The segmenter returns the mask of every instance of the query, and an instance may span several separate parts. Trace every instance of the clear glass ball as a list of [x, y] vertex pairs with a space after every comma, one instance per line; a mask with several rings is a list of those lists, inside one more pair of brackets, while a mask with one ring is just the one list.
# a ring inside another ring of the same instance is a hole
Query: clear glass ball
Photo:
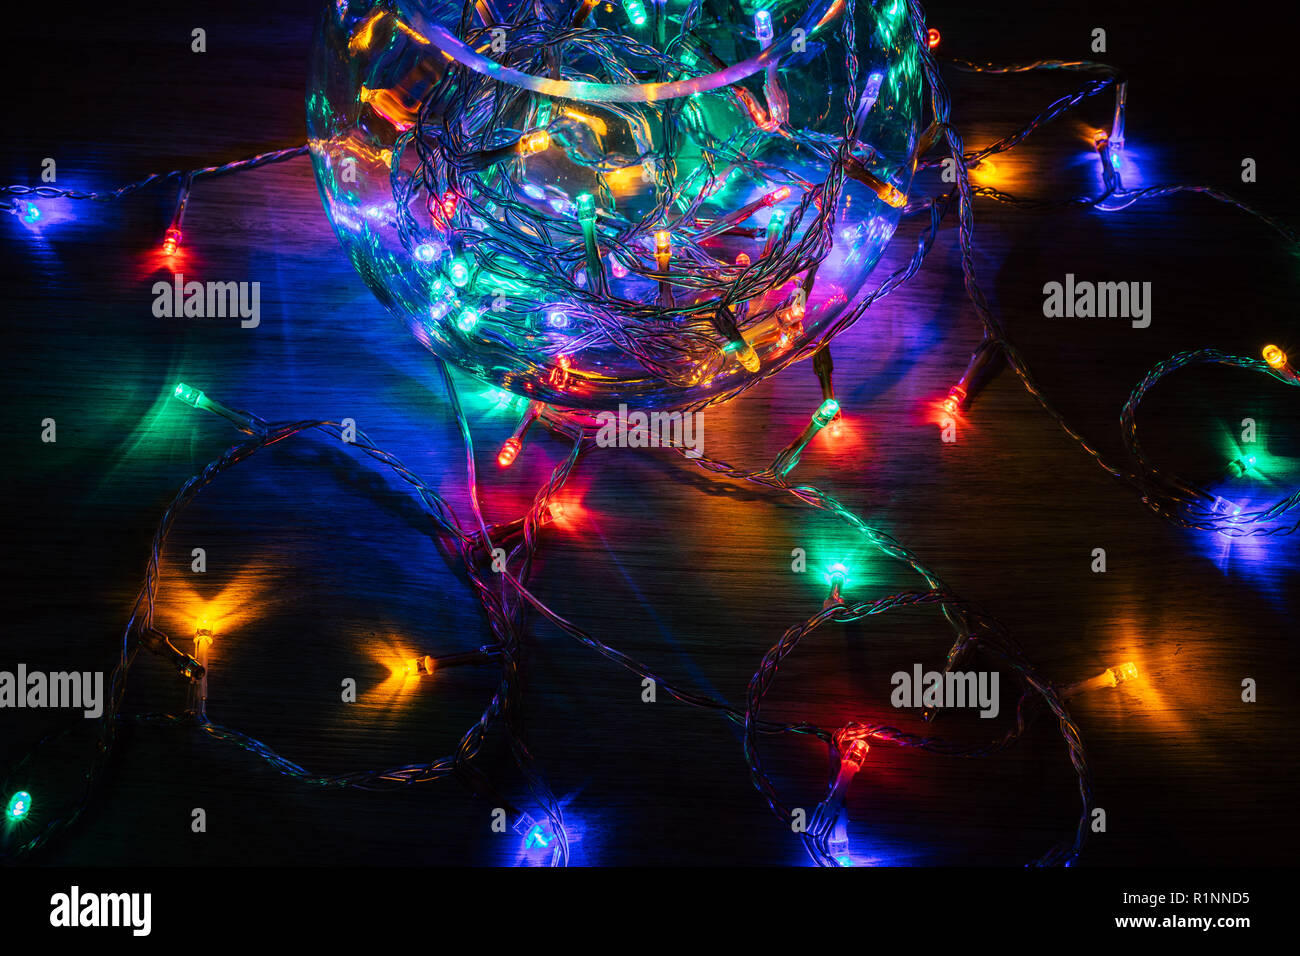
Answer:
[[610, 0], [480, 0], [462, 5], [426, 0], [328, 2], [315, 37], [307, 103], [309, 143], [323, 204], [345, 251], [373, 292], [429, 350], [473, 375], [518, 394], [566, 408], [681, 408], [724, 398], [802, 356], [853, 302], [896, 228], [914, 170], [921, 91], [920, 61], [903, 0]]

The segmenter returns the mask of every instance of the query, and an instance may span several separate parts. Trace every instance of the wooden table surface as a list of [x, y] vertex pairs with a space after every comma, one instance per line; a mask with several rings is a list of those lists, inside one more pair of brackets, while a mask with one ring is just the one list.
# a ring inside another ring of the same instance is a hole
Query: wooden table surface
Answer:
[[[942, 443], [931, 409], [960, 374], [981, 330], [963, 291], [954, 231], [948, 224], [922, 272], [835, 344], [845, 437], [812, 445], [798, 472], [910, 547], [959, 593], [1003, 621], [1045, 675], [1064, 685], [1132, 659], [1142, 679], [1074, 701], [1108, 827], [1086, 846], [1086, 864], [1280, 864], [1296, 855], [1297, 543], [1292, 537], [1234, 542], [1165, 525], [1075, 448], [1009, 375], [982, 394], [953, 444]], [[167, 273], [156, 251], [175, 192], [156, 186], [115, 204], [49, 203], [39, 229], [4, 216], [3, 588], [6, 612], [0, 669], [110, 669], [156, 522], [174, 490], [237, 437], [224, 422], [167, 399], [178, 380], [270, 419], [350, 417], [469, 516], [459, 438], [431, 358], [378, 304], [343, 256], [322, 212], [307, 158], [197, 185], [186, 217], [183, 271], [190, 278], [262, 282], [262, 324], [153, 317], [151, 283]], [[214, 622], [209, 714], [310, 768], [331, 771], [423, 761], [447, 754], [490, 696], [496, 671], [469, 667], [419, 684], [390, 678], [401, 656], [473, 649], [488, 633], [461, 574], [437, 552], [417, 505], [371, 464], [313, 439], [276, 445], [218, 480], [177, 523], [165, 559], [157, 622], [180, 642], [204, 613]], [[919, 584], [830, 518], [785, 499], [707, 476], [666, 452], [602, 449], [582, 461], [564, 497], [570, 517], [545, 533], [533, 589], [557, 611], [677, 683], [739, 702], [763, 652], [825, 597], [819, 575], [791, 573], [791, 549], [806, 548], [813, 571], [841, 559], [854, 569], [849, 595], [860, 599]], [[1300, 271], [1276, 235], [1246, 216], [1193, 195], [1108, 213], [977, 208], [978, 270], [988, 295], [1054, 400], [1109, 457], [1122, 458], [1118, 410], [1145, 370], [1176, 351], [1209, 346], [1256, 357], [1265, 341], [1300, 348], [1294, 309]], [[152, 171], [205, 165], [303, 141], [306, 62], [317, 5], [305, 1], [147, 3], [91, 21], [38, 17], [22, 26], [22, 56], [4, 63], [12, 101], [3, 182], [36, 183], [43, 156], [58, 161], [58, 186], [106, 189]], [[1130, 71], [1127, 183], [1212, 182], [1296, 223], [1291, 66], [1270, 30], [1279, 10], [1250, 1], [1213, 20], [1169, 0], [1144, 4], [932, 3], [944, 54], [983, 60], [1087, 58], [1092, 27], [1108, 29], [1108, 60]], [[529, 740], [572, 823], [574, 864], [798, 864], [804, 851], [750, 784], [736, 727], [667, 698], [642, 703], [640, 679], [534, 621], [524, 672]], [[516, 863], [520, 841], [490, 832], [490, 807], [453, 781], [385, 793], [316, 791], [189, 729], [131, 726], [95, 810], [40, 859], [50, 863]], [[1071, 769], [1057, 731], [1043, 720], [1009, 753], [966, 761], [877, 746], [850, 793], [854, 856], [891, 864], [1025, 864], [1072, 830], [1078, 807]], [[952, 634], [932, 610], [820, 629], [783, 668], [767, 713], [836, 725], [858, 718], [923, 729], [917, 714], [888, 706], [892, 672], [940, 665]], [[1211, 480], [1234, 454], [1242, 419], [1254, 417], [1273, 469], [1256, 493], [1281, 498], [1300, 477], [1296, 395], [1261, 376], [1206, 368], [1162, 383], [1141, 411], [1144, 442], [1154, 460], [1192, 479]], [[707, 454], [757, 469], [794, 436], [820, 398], [806, 364], [705, 415]], [[999, 159], [986, 183], [1033, 197], [1085, 194], [1099, 188], [1086, 134], [1110, 121], [1106, 95]], [[950, 73], [955, 117], [971, 147], [991, 142], [1073, 87], [1069, 76], [975, 77]], [[566, 447], [536, 434], [509, 472], [493, 464], [511, 419], [468, 399], [489, 520], [515, 517]], [[1042, 318], [1042, 285], [1065, 277], [1153, 283], [1153, 324]], [[807, 738], [766, 741], [764, 754], [786, 802], [812, 809], [825, 787], [825, 749]], [[159, 659], [142, 653], [130, 678], [128, 711], [181, 710], [185, 690]], [[8, 767], [63, 718], [52, 712], [0, 711], [0, 767]], [[512, 800], [527, 800], [499, 733], [485, 747], [481, 765]], [[44, 771], [74, 781], [90, 754], [81, 738]], [[906, 223], [886, 265], [908, 256], [920, 224]], [[1240, 183], [1241, 158], [1258, 160], [1258, 183]], [[191, 548], [207, 549], [207, 574], [189, 572]], [[207, 29], [207, 53], [189, 52], [191, 28]], [[341, 703], [340, 681], [358, 681], [360, 701]], [[1258, 702], [1241, 701], [1242, 679], [1258, 681]], [[57, 420], [57, 443], [39, 439], [45, 417]], [[190, 830], [195, 807], [207, 810], [207, 833]], [[1097, 547], [1107, 550], [1107, 573], [1089, 570]], [[72, 789], [55, 785], [35, 797], [55, 803]]]

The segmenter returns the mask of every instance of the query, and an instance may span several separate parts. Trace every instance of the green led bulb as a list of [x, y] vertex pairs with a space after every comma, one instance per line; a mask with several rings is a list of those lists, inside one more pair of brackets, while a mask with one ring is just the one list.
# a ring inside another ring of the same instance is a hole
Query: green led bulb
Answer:
[[6, 808], [6, 819], [16, 822], [23, 820], [30, 812], [32, 801], [31, 795], [26, 791], [19, 791], [10, 798]]
[[469, 267], [463, 259], [457, 258], [452, 260], [449, 267], [449, 276], [452, 284], [460, 289], [468, 284], [470, 277], [470, 271]]
[[576, 197], [575, 201], [578, 219], [585, 222], [594, 221], [596, 214], [595, 201], [593, 196], [589, 193], [582, 193]]
[[823, 604], [824, 609], [834, 605], [840, 605], [844, 603], [841, 594], [849, 579], [848, 569], [841, 563], [836, 563], [831, 566], [826, 573], [825, 578], [830, 585], [830, 592]]
[[173, 397], [193, 407], [221, 416], [241, 430], [251, 433], [262, 427], [247, 413], [233, 410], [210, 398], [203, 391], [180, 382], [173, 391]]
[[624, 0], [624, 7], [630, 22], [635, 26], [643, 26], [647, 21], [647, 16], [646, 9], [642, 0]]
[[840, 407], [837, 401], [833, 399], [826, 399], [813, 416], [813, 421], [820, 428], [825, 427], [834, 417], [838, 412]]
[[1252, 455], [1247, 456], [1243, 455], [1233, 460], [1229, 464], [1229, 471], [1235, 477], [1241, 477], [1245, 475], [1256, 466], [1257, 462], [1256, 456]]
[[203, 392], [184, 383], [178, 383], [172, 396], [191, 406], [199, 409], [207, 399]]

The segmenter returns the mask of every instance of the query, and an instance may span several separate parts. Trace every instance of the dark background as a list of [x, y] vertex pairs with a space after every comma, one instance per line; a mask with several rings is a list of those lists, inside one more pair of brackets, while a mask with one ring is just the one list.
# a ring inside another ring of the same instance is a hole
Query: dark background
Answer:
[[[1008, 375], [981, 396], [953, 445], [940, 443], [932, 406], [959, 376], [981, 331], [961, 285], [954, 232], [948, 226], [920, 275], [836, 343], [837, 387], [849, 421], [844, 439], [812, 445], [798, 472], [913, 549], [953, 587], [1003, 621], [1046, 675], [1064, 685], [1133, 659], [1143, 679], [1074, 701], [1109, 827], [1085, 848], [1084, 864], [1280, 864], [1296, 855], [1296, 541], [1230, 541], [1165, 525], [1077, 450]], [[48, 203], [39, 229], [2, 217], [4, 353], [0, 668], [110, 670], [158, 516], [176, 488], [236, 438], [225, 423], [166, 399], [178, 379], [270, 419], [351, 417], [467, 513], [459, 438], [430, 358], [377, 303], [342, 255], [321, 210], [307, 158], [196, 186], [185, 224], [187, 277], [262, 282], [262, 324], [153, 318], [151, 283], [168, 272], [157, 251], [175, 190], [157, 186], [116, 204]], [[413, 686], [389, 679], [402, 655], [472, 649], [487, 636], [476, 603], [427, 538], [418, 509], [379, 472], [317, 442], [291, 442], [260, 454], [216, 483], [177, 524], [166, 556], [156, 621], [182, 644], [201, 613], [215, 620], [209, 714], [321, 772], [424, 761], [447, 754], [491, 694], [495, 671], [468, 669]], [[856, 599], [917, 585], [831, 519], [771, 495], [713, 480], [664, 453], [610, 450], [584, 460], [564, 498], [572, 517], [545, 536], [533, 590], [559, 612], [678, 683], [739, 701], [763, 652], [825, 597], [820, 575], [790, 573], [791, 548], [807, 548], [813, 569], [848, 561]], [[1256, 357], [1266, 341], [1300, 350], [1294, 308], [1300, 275], [1294, 255], [1260, 222], [1190, 195], [1114, 212], [1037, 213], [979, 204], [977, 266], [993, 305], [1070, 421], [1112, 458], [1121, 458], [1119, 407], [1146, 369], [1176, 351], [1209, 346]], [[43, 156], [57, 159], [60, 187], [105, 190], [155, 171], [204, 165], [303, 142], [306, 59], [318, 5], [284, 0], [133, 4], [90, 19], [51, 9], [16, 26], [2, 74], [11, 94], [1, 181], [37, 184]], [[1110, 61], [1130, 75], [1127, 184], [1216, 183], [1295, 224], [1294, 92], [1281, 4], [1238, 3], [1210, 15], [1177, 3], [931, 4], [944, 54], [980, 60], [1088, 57], [1091, 28], [1108, 29]], [[54, 864], [513, 863], [520, 842], [489, 832], [489, 806], [452, 781], [389, 794], [315, 791], [191, 730], [130, 727], [95, 809], [39, 859]], [[526, 664], [529, 739], [572, 824], [574, 864], [791, 864], [806, 858], [750, 784], [735, 727], [666, 698], [642, 704], [639, 680], [547, 626], [534, 626]], [[1024, 864], [1070, 832], [1079, 806], [1060, 735], [1044, 720], [1010, 753], [969, 762], [876, 746], [850, 794], [855, 858], [885, 864]], [[1258, 420], [1269, 472], [1238, 494], [1282, 498], [1300, 476], [1295, 395], [1262, 376], [1205, 368], [1169, 379], [1141, 409], [1144, 442], [1155, 462], [1206, 483], [1225, 468], [1244, 416]], [[820, 630], [782, 670], [768, 713], [836, 725], [854, 719], [925, 725], [887, 706], [891, 672], [941, 663], [952, 633], [929, 611]], [[801, 427], [820, 398], [805, 365], [706, 415], [707, 454], [761, 468]], [[1106, 94], [999, 159], [991, 185], [1038, 198], [1096, 192], [1100, 178], [1088, 135], [1111, 120]], [[974, 77], [949, 72], [955, 119], [973, 148], [1016, 128], [1078, 81], [1062, 76]], [[490, 519], [515, 517], [565, 448], [535, 435], [509, 473], [493, 464], [511, 419], [468, 402]], [[1070, 272], [1085, 280], [1153, 282], [1154, 324], [1041, 318], [1042, 286]], [[811, 809], [823, 793], [826, 752], [808, 739], [767, 742], [765, 759], [786, 802]], [[181, 710], [185, 690], [159, 660], [142, 653], [132, 674], [127, 710]], [[0, 711], [0, 767], [8, 767], [66, 717], [50, 712]], [[90, 753], [80, 737], [41, 758], [42, 810], [67, 798]], [[481, 764], [514, 801], [527, 798], [499, 734]], [[903, 226], [886, 267], [909, 254], [918, 225]], [[207, 548], [208, 574], [189, 574], [191, 548]], [[343, 677], [359, 681], [360, 703], [338, 702]], [[208, 811], [208, 834], [189, 832], [193, 807]], [[1239, 182], [1244, 156], [1258, 160], [1259, 182]], [[1259, 702], [1240, 702], [1242, 678], [1259, 681]], [[207, 29], [207, 53], [189, 52], [193, 27]], [[1107, 549], [1108, 573], [1089, 572], [1094, 547]], [[39, 441], [44, 417], [57, 419], [58, 443]]]

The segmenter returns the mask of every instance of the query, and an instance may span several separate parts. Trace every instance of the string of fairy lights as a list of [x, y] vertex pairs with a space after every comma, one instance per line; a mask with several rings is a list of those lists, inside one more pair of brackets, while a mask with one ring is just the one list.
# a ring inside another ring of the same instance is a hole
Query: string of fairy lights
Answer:
[[[461, 71], [447, 74], [424, 101], [418, 119], [394, 149], [394, 195], [405, 246], [450, 254], [448, 293], [470, 284], [475, 273], [488, 270], [505, 289], [492, 310], [492, 328], [474, 322], [476, 332], [507, 344], [511, 335], [523, 331], [543, 291], [571, 304], [541, 355], [575, 351], [589, 334], [636, 358], [647, 374], [671, 383], [692, 384], [712, 378], [732, 353], [752, 372], [760, 361], [743, 332], [778, 313], [797, 323], [795, 293], [767, 309], [749, 307], [765, 291], [816, 268], [832, 248], [837, 204], [846, 169], [855, 168], [879, 193], [903, 196], [853, 159], [857, 63], [851, 2], [843, 23], [850, 81], [843, 90], [846, 134], [831, 142], [793, 126], [782, 129], [799, 147], [835, 163], [827, 183], [810, 183], [788, 166], [754, 161], [755, 146], [778, 125], [785, 95], [774, 72], [766, 80], [767, 111], [740, 85], [732, 89], [753, 121], [724, 136], [715, 134], [692, 97], [667, 100], [656, 116], [666, 148], [657, 162], [635, 164], [653, 185], [654, 207], [634, 216], [620, 209], [610, 184], [611, 174], [628, 166], [627, 158], [569, 148], [570, 160], [595, 172], [596, 194], [554, 198], [491, 167], [505, 158], [532, 155], [568, 128], [594, 122], [554, 107], [550, 98], [522, 108], [530, 92], [501, 85], [493, 75]], [[547, 51], [578, 40], [609, 65], [633, 58], [650, 70], [685, 83], [725, 66], [705, 39], [686, 28], [703, 2], [694, 0], [682, 17], [683, 29], [658, 49], [628, 34], [585, 24], [585, 6], [563, 32], [521, 4], [509, 20], [468, 29], [467, 46], [488, 42], [491, 28], [508, 25], [512, 60], [545, 64]], [[766, 194], [698, 228], [700, 208], [741, 164], [761, 182]], [[762, 241], [762, 253], [723, 262], [704, 243], [719, 236], [747, 233]], [[700, 145], [702, 162], [687, 172], [680, 171], [672, 149], [685, 128]], [[650, 130], [633, 110], [606, 103], [608, 110], [625, 120], [642, 156], [650, 149]], [[660, 294], [650, 301], [610, 293], [615, 279], [654, 282]], [[484, 138], [503, 136], [501, 118], [522, 111], [530, 118], [505, 144], [485, 149]], [[422, 195], [427, 203], [453, 198], [426, 228], [417, 223], [409, 208]], [[795, 209], [775, 212], [765, 229], [745, 225], [755, 213], [796, 195], [801, 197]], [[760, 10], [755, 38], [765, 50], [773, 43], [771, 16]], [[419, 159], [409, 173], [401, 167], [401, 153], [410, 147]], [[458, 227], [449, 234], [440, 227], [453, 209]]]
[[[951, 191], [898, 197], [850, 151], [857, 107], [853, 12], [839, 20], [849, 52], [845, 135], [834, 143], [807, 136], [802, 145], [833, 163], [827, 183], [805, 183], [788, 170], [758, 169], [772, 196], [800, 189], [800, 203], [753, 234], [763, 253], [723, 270], [703, 246], [709, 229], [655, 228], [657, 223], [694, 224], [700, 202], [729, 163], [740, 161], [754, 138], [781, 125], [780, 71], [770, 67], [765, 109], [740, 87], [736, 94], [754, 124], [726, 138], [695, 129], [709, 144], [706, 164], [681, 176], [670, 160], [656, 166], [654, 214], [635, 221], [618, 215], [605, 178], [617, 167], [596, 168], [601, 204], [581, 196], [566, 227], [538, 214], [508, 175], [483, 175], [503, 159], [546, 148], [552, 119], [538, 116], [507, 146], [456, 136], [455, 125], [432, 121], [451, 105], [471, 114], [470, 128], [487, 128], [512, 105], [486, 95], [489, 77], [455, 69], [435, 88], [392, 161], [395, 172], [408, 148], [416, 159], [392, 178], [396, 207], [405, 211], [422, 191], [446, 249], [426, 251], [436, 239], [408, 214], [398, 222], [415, 257], [448, 257], [451, 285], [460, 288], [455, 271], [526, 261], [537, 280], [579, 303], [565, 341], [602, 336], [638, 357], [647, 370], [669, 381], [696, 381], [716, 370], [718, 343], [749, 368], [745, 332], [766, 317], [728, 309], [800, 274], [810, 284], [832, 243], [834, 199], [846, 176], [867, 184], [885, 201], [924, 222], [911, 257], [840, 314], [819, 339], [796, 348], [790, 361], [812, 358], [824, 398], [803, 429], [765, 469], [751, 470], [676, 448], [683, 458], [714, 476], [785, 494], [844, 523], [878, 553], [915, 571], [925, 587], [867, 600], [845, 601], [850, 571], [839, 564], [827, 571], [828, 597], [815, 613], [788, 628], [764, 655], [739, 704], [673, 682], [552, 610], [529, 586], [543, 531], [559, 514], [557, 495], [594, 444], [590, 419], [575, 411], [533, 400], [497, 457], [502, 468], [514, 463], [534, 422], [566, 441], [569, 449], [522, 517], [491, 525], [483, 514], [470, 427], [447, 364], [435, 359], [463, 442], [471, 515], [462, 518], [436, 490], [365, 434], [326, 420], [271, 421], [227, 405], [184, 383], [174, 390], [176, 400], [223, 417], [244, 436], [178, 490], [158, 522], [140, 589], [125, 626], [82, 792], [59, 811], [42, 808], [59, 801], [30, 790], [45, 739], [5, 776], [6, 825], [0, 860], [27, 857], [78, 821], [99, 789], [123, 720], [189, 727], [253, 753], [282, 774], [322, 788], [388, 789], [455, 778], [507, 812], [525, 844], [561, 866], [570, 856], [562, 808], [529, 747], [521, 716], [524, 640], [532, 614], [684, 704], [715, 713], [740, 726], [751, 782], [787, 829], [795, 810], [763, 767], [763, 739], [783, 735], [814, 738], [827, 748], [831, 767], [823, 795], [799, 837], [818, 865], [851, 864], [847, 793], [875, 745], [967, 758], [995, 755], [1017, 742], [1039, 716], [1054, 718], [1078, 785], [1078, 823], [1035, 862], [1069, 866], [1083, 850], [1093, 806], [1092, 778], [1080, 729], [1065, 704], [1069, 697], [1136, 677], [1134, 664], [1122, 663], [1089, 680], [1059, 688], [1035, 669], [1003, 624], [955, 594], [919, 556], [817, 487], [791, 478], [807, 445], [843, 414], [834, 392], [830, 343], [918, 272], [950, 215], [955, 216], [965, 287], [984, 327], [984, 338], [942, 405], [949, 417], [970, 408], [981, 388], [1004, 366], [1011, 369], [1032, 397], [1101, 468], [1136, 491], [1150, 510], [1179, 526], [1233, 537], [1292, 534], [1300, 492], [1249, 512], [1153, 464], [1139, 442], [1135, 413], [1146, 394], [1168, 375], [1194, 365], [1217, 364], [1262, 373], [1285, 385], [1300, 386], [1300, 375], [1280, 348], [1269, 344], [1259, 360], [1205, 349], [1180, 353], [1154, 367], [1132, 391], [1120, 416], [1131, 465], [1112, 464], [1074, 429], [1046, 395], [982, 291], [975, 270], [974, 206], [977, 199], [1038, 209], [1081, 207], [1115, 211], [1143, 200], [1193, 191], [1258, 217], [1293, 245], [1298, 238], [1291, 228], [1212, 187], [1179, 185], [1126, 189], [1122, 180], [1127, 80], [1105, 63], [1051, 60], [1005, 65], [950, 61], [962, 73], [1003, 74], [1060, 71], [1087, 76], [1086, 86], [1053, 102], [1028, 124], [985, 148], [969, 152], [952, 120], [950, 99], [934, 51], [940, 40], [917, 0], [907, 0], [907, 20], [918, 48], [932, 120], [915, 150], [919, 170], [949, 164], [956, 174]], [[497, 666], [501, 673], [493, 694], [451, 754], [425, 763], [328, 773], [305, 768], [256, 739], [212, 720], [206, 709], [207, 649], [218, 636], [202, 625], [193, 636], [193, 654], [155, 625], [167, 538], [184, 510], [218, 477], [272, 444], [309, 435], [325, 438], [386, 467], [410, 489], [459, 558], [492, 637], [475, 652], [410, 660], [409, 673], [422, 678], [457, 665]], [[992, 739], [974, 745], [861, 720], [833, 728], [767, 717], [763, 707], [784, 662], [816, 630], [905, 609], [934, 609], [955, 632], [944, 672], [976, 656], [1011, 673], [1020, 692], [1013, 720]], [[1095, 95], [1115, 89], [1115, 119], [1093, 142], [1103, 171], [1101, 194], [1031, 202], [971, 181], [970, 168], [1009, 149]], [[304, 145], [217, 166], [153, 175], [108, 193], [13, 185], [0, 190], [8, 209], [27, 222], [38, 221], [45, 200], [117, 200], [153, 184], [178, 182], [176, 211], [163, 236], [163, 255], [177, 253], [189, 193], [197, 180], [301, 157]], [[561, 36], [617, 61], [628, 54], [657, 64], [664, 76], [688, 80], [726, 67], [714, 51], [686, 31], [655, 45], [586, 22], [581, 10]], [[179, 713], [127, 714], [122, 707], [131, 668], [141, 647], [170, 660], [187, 689], [187, 707]], [[528, 793], [526, 810], [508, 799], [475, 763], [491, 733], [501, 730]], [[659, 286], [659, 298], [633, 306], [611, 295], [606, 268], [612, 263]], [[558, 34], [522, 5], [513, 39], [543, 59]], [[668, 139], [676, 124], [698, 123], [687, 103], [664, 111]], [[729, 400], [789, 363], [782, 362], [709, 402]], [[765, 51], [772, 41], [771, 23], [758, 18], [754, 31]], [[524, 300], [505, 305], [502, 323], [534, 307]], [[629, 19], [645, 18], [644, 5], [624, 0]], [[745, 229], [743, 209], [718, 229]], [[499, 229], [472, 225], [492, 208]]]

